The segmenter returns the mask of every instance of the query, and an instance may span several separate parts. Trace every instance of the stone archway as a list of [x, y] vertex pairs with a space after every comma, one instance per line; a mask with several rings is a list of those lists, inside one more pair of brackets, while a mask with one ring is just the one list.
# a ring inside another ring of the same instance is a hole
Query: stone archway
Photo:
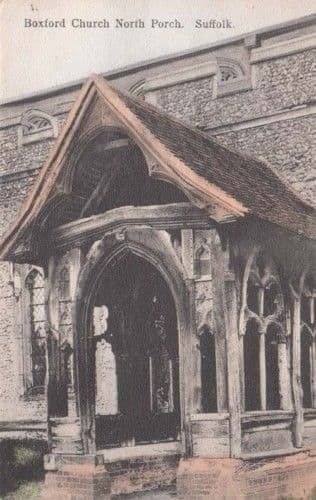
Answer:
[[179, 340], [179, 413], [181, 413], [181, 435], [184, 451], [189, 454], [189, 445], [188, 420], [190, 401], [190, 380], [186, 380], [185, 367], [185, 359], [189, 357], [190, 347], [190, 335], [192, 318], [191, 311], [192, 298], [190, 290], [186, 286], [181, 265], [173, 251], [165, 232], [138, 228], [121, 233], [109, 234], [101, 241], [95, 243], [89, 253], [79, 276], [75, 307], [74, 311], [75, 337], [74, 342], [75, 350], [77, 392], [78, 407], [81, 420], [81, 427], [84, 453], [92, 453], [96, 452], [95, 427], [95, 341], [91, 324], [91, 308], [94, 303], [96, 289], [95, 284], [107, 267], [112, 266], [117, 260], [132, 254], [152, 266], [165, 282], [170, 291], [170, 296], [174, 302]]

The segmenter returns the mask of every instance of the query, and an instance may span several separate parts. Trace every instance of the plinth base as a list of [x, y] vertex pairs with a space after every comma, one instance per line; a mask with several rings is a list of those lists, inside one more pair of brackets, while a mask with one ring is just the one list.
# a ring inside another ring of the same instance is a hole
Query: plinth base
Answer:
[[278, 500], [286, 498], [295, 499], [300, 499], [314, 498], [312, 494], [316, 494], [316, 457], [305, 453], [299, 453], [295, 455], [285, 457], [253, 460], [229, 459], [205, 459], [201, 458], [183, 459], [180, 462], [177, 475], [177, 490], [178, 498], [184, 500], [192, 500], [216, 498], [218, 500]]
[[[86, 456], [84, 461], [79, 458], [74, 456], [73, 460], [68, 460], [63, 457], [63, 460], [57, 461], [50, 459], [46, 468], [45, 482], [43, 492], [43, 498], [46, 500], [55, 500], [61, 498], [64, 500], [109, 500], [111, 493], [111, 483], [109, 474], [102, 463], [98, 464], [94, 457], [88, 461]], [[76, 463], [76, 458], [79, 463]]]

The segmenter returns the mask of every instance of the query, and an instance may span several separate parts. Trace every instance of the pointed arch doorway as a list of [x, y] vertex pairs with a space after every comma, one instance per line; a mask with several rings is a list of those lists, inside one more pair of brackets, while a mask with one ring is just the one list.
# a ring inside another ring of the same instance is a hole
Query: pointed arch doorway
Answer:
[[91, 325], [97, 343], [96, 354], [96, 448], [101, 449], [107, 447], [132, 445], [164, 441], [178, 440], [180, 430], [179, 371], [179, 355], [177, 318], [175, 304], [169, 287], [161, 273], [147, 260], [128, 252], [121, 255], [112, 261], [103, 272], [97, 283], [91, 310]]

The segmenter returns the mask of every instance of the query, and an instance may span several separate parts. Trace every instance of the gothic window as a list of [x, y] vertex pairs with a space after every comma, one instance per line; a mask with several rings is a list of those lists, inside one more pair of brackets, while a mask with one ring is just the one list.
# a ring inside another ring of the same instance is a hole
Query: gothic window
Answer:
[[211, 272], [211, 250], [206, 238], [204, 238], [197, 243], [194, 253], [194, 273], [197, 278], [204, 278], [202, 277], [210, 276]]
[[27, 110], [22, 116], [20, 126], [18, 130], [18, 135], [19, 145], [22, 145], [45, 139], [57, 137], [58, 129], [57, 122], [55, 118], [42, 111], [38, 110]]
[[280, 375], [279, 370], [280, 358], [287, 353], [280, 346], [286, 342], [284, 319], [284, 309], [283, 298], [277, 273], [272, 262], [260, 254], [254, 260], [249, 276], [247, 286], [247, 300], [245, 333], [243, 341], [244, 365], [245, 407], [246, 411], [257, 410], [275, 410], [280, 409], [281, 402], [280, 393]]
[[207, 326], [202, 328], [200, 335], [200, 345], [201, 367], [201, 403], [203, 413], [210, 413], [217, 412], [217, 391], [216, 368], [215, 336], [214, 335]]
[[313, 396], [314, 391], [313, 386], [315, 383], [315, 378], [314, 374], [316, 370], [316, 333], [315, 314], [316, 302], [315, 291], [309, 282], [307, 285], [302, 295], [301, 304], [301, 378], [303, 406], [305, 408], [312, 408], [316, 406], [315, 396]]
[[45, 382], [46, 368], [46, 339], [45, 316], [45, 307], [44, 280], [42, 274], [37, 269], [33, 269], [28, 275], [25, 282], [28, 295], [27, 303], [30, 332], [30, 358], [27, 362], [29, 369], [26, 375], [26, 387], [27, 391], [33, 394], [43, 392]]

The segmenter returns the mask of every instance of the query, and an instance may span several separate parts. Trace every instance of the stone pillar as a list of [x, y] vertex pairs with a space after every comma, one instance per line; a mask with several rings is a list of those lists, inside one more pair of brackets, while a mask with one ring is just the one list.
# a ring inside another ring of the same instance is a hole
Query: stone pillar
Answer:
[[301, 448], [303, 445], [304, 423], [304, 413], [302, 405], [301, 367], [301, 296], [291, 287], [292, 295], [292, 369], [292, 382], [294, 406], [295, 416], [293, 424], [294, 430], [294, 440], [296, 448]]
[[109, 500], [111, 495], [111, 485], [110, 476], [104, 465], [103, 456], [87, 456], [62, 455], [58, 456], [54, 455], [46, 455], [44, 464], [46, 469], [45, 482], [43, 490], [43, 499], [48, 500], [54, 500], [61, 498], [64, 500]]

